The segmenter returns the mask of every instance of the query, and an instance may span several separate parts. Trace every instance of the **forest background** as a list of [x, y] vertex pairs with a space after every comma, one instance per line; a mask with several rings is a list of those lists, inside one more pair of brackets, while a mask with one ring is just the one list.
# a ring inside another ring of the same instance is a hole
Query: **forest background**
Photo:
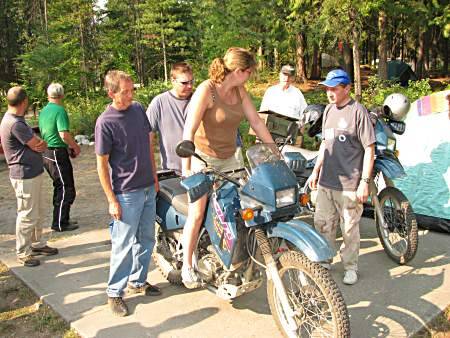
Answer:
[[[72, 132], [90, 135], [99, 114], [103, 111], [108, 100], [102, 86], [104, 75], [109, 69], [120, 69], [132, 74], [139, 87], [136, 92], [136, 99], [146, 106], [154, 96], [169, 88], [170, 65], [179, 61], [188, 61], [193, 65], [196, 85], [207, 77], [208, 66], [213, 58], [222, 56], [229, 47], [238, 46], [250, 49], [257, 56], [258, 70], [248, 85], [257, 109], [264, 89], [275, 81], [281, 65], [287, 63], [295, 65], [297, 84], [315, 83], [330, 69], [324, 63], [323, 53], [330, 55], [354, 77], [354, 95], [367, 106], [381, 104], [385, 96], [394, 91], [404, 92], [412, 101], [431, 92], [430, 77], [448, 76], [450, 17], [450, 6], [447, 0], [126, 0], [0, 0], [0, 115], [6, 111], [5, 93], [12, 84], [24, 85], [29, 94], [32, 109], [37, 112], [46, 102], [45, 88], [53, 81], [63, 83], [66, 94], [65, 105], [70, 115]], [[410, 64], [420, 80], [405, 88], [387, 80], [387, 60], [401, 60]], [[326, 103], [324, 92], [318, 89], [310, 91], [305, 95], [308, 103]], [[361, 68], [372, 75], [361, 87]], [[449, 86], [445, 81], [438, 90]]]

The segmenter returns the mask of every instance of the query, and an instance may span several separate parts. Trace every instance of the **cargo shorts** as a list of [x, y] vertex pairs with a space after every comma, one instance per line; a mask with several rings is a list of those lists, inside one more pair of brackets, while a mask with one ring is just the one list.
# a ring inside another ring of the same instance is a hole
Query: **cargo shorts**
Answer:
[[323, 235], [334, 250], [336, 249], [336, 234], [337, 226], [340, 225], [343, 239], [343, 242], [340, 248], [340, 254], [345, 270], [353, 270], [357, 271], [358, 265], [358, 259], [360, 244], [360, 238], [359, 223], [363, 209], [363, 205], [357, 200], [356, 191], [339, 191], [318, 186], [316, 208], [314, 216], [314, 225], [317, 231]]

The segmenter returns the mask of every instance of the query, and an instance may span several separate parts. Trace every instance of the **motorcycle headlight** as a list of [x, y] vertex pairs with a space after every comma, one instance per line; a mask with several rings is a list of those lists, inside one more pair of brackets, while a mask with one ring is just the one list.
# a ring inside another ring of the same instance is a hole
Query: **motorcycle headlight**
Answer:
[[279, 208], [290, 205], [295, 203], [295, 188], [284, 189], [286, 190], [277, 191], [276, 194], [276, 207]]
[[387, 150], [392, 151], [390, 152], [394, 152], [396, 147], [396, 140], [391, 138], [388, 138], [387, 146]]

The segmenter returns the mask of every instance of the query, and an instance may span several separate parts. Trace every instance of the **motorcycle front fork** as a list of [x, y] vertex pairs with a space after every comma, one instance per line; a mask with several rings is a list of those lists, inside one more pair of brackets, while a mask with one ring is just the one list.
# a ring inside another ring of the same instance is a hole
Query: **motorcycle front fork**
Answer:
[[378, 198], [378, 189], [373, 179], [373, 177], [370, 181], [369, 186], [369, 192], [376, 216], [378, 219], [382, 227], [385, 229], [387, 228], [387, 225], [384, 219], [384, 214], [383, 209]]
[[280, 276], [278, 272], [278, 268], [276, 263], [272, 255], [272, 251], [267, 237], [265, 233], [262, 229], [256, 229], [255, 232], [255, 236], [262, 253], [266, 265], [266, 269], [267, 277], [272, 280], [278, 297], [280, 301], [289, 326], [290, 331], [292, 331], [287, 334], [290, 336], [297, 337], [296, 333], [298, 326], [294, 318], [295, 314], [291, 307], [289, 303], [288, 297]]

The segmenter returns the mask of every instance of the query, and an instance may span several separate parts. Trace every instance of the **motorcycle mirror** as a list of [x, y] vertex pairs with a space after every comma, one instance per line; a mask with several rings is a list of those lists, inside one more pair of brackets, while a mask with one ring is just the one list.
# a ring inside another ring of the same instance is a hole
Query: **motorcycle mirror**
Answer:
[[203, 159], [196, 153], [195, 152], [195, 144], [191, 141], [187, 140], [183, 140], [178, 143], [176, 147], [176, 153], [179, 157], [186, 158], [192, 156], [194, 156], [205, 164], [205, 166], [208, 166], [207, 162]]
[[179, 157], [186, 158], [194, 155], [195, 153], [195, 146], [193, 142], [188, 140], [183, 140], [178, 143], [176, 147], [176, 153]]

